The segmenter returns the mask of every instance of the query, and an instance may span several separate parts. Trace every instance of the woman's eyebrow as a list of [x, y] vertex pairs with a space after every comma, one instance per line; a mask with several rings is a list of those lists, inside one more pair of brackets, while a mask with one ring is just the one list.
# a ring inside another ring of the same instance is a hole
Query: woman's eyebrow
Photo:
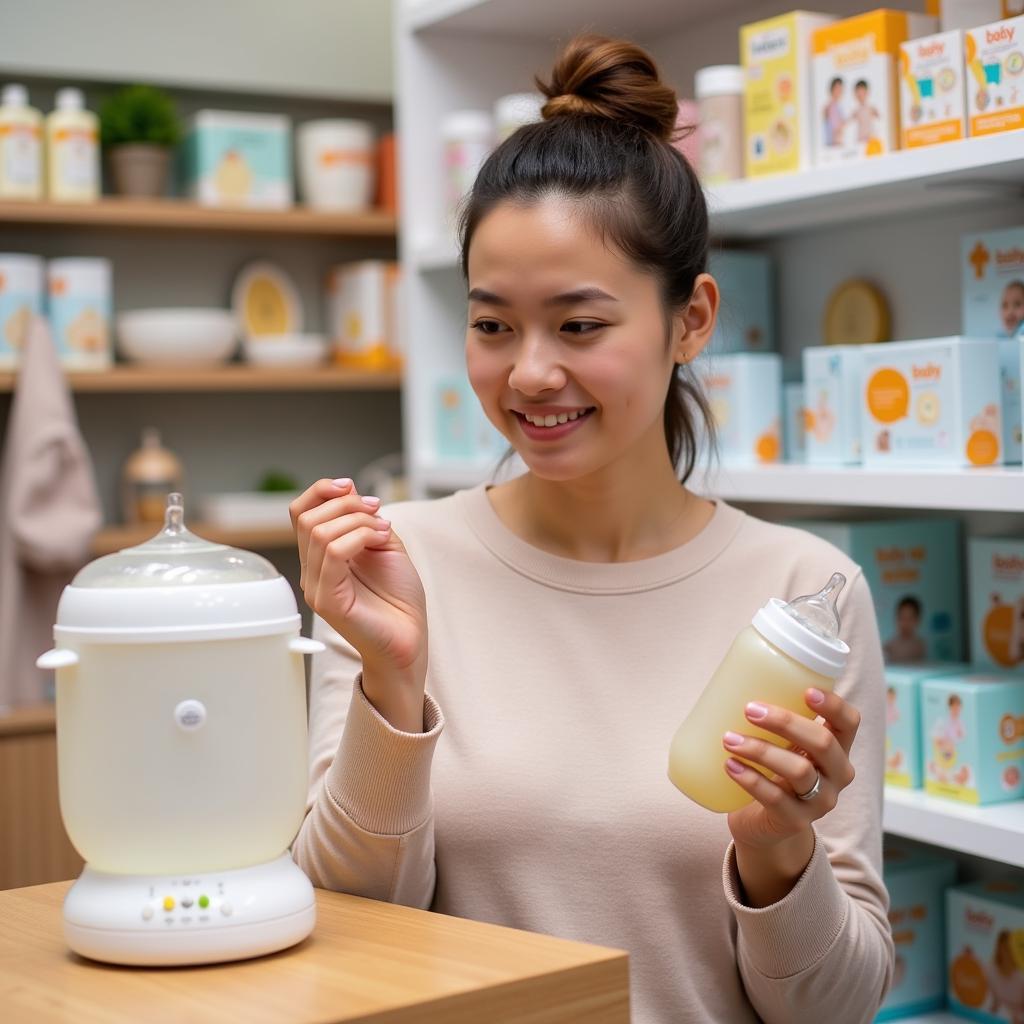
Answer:
[[[620, 301], [598, 287], [584, 287], [550, 297], [543, 302], [547, 306], [567, 305], [589, 301]], [[468, 294], [469, 301], [477, 301], [498, 306], [506, 306], [510, 304], [508, 300], [496, 294], [481, 288], [472, 288]]]

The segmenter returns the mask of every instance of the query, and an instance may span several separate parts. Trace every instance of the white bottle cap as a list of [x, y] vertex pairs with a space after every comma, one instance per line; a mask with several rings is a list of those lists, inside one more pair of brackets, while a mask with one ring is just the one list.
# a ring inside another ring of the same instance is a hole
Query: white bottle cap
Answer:
[[56, 109], [64, 111], [78, 111], [84, 109], [85, 102], [83, 93], [80, 89], [72, 87], [65, 87], [57, 91], [55, 101]]
[[699, 99], [722, 95], [742, 94], [744, 90], [744, 70], [741, 66], [733, 65], [717, 65], [699, 69], [696, 73], [694, 81], [695, 95]]
[[444, 116], [441, 123], [441, 131], [443, 138], [452, 141], [463, 141], [490, 142], [493, 136], [494, 127], [492, 117], [487, 111], [477, 110], [461, 110], [452, 112]]
[[754, 615], [752, 626], [767, 641], [809, 669], [828, 678], [837, 679], [844, 671], [850, 651], [849, 645], [837, 637], [828, 638], [804, 625], [801, 621], [788, 611], [786, 602], [773, 598]]
[[8, 84], [3, 87], [2, 96], [2, 105], [5, 107], [28, 107], [28, 92], [26, 86], [19, 84]]

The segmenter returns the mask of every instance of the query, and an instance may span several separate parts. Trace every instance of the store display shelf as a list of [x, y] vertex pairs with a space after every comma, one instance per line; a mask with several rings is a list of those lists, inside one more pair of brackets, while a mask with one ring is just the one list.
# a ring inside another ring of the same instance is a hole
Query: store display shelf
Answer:
[[1024, 509], [1024, 471], [1019, 467], [960, 469], [905, 469], [872, 470], [861, 467], [823, 467], [793, 464], [747, 467], [723, 466], [699, 475], [690, 482], [694, 489], [729, 501], [873, 507], [1020, 512]]
[[[264, 550], [275, 550], [289, 548], [294, 544], [294, 534], [289, 526], [232, 528], [210, 524], [189, 522], [189, 529], [194, 533], [210, 541], [247, 549]], [[103, 527], [95, 536], [92, 545], [92, 551], [95, 556], [108, 554], [137, 545], [151, 538], [159, 528], [159, 524], [147, 523], [136, 525], [119, 525]]]
[[1024, 132], [1016, 131], [888, 154], [874, 159], [816, 168], [800, 173], [732, 182], [707, 188], [713, 232], [723, 238], [757, 238], [823, 228], [831, 225], [937, 209], [947, 209], [980, 201], [991, 202], [1001, 196], [1024, 197]]
[[1018, 867], [1024, 867], [1024, 800], [982, 807], [932, 796], [921, 790], [910, 790], [886, 787], [883, 820], [884, 830], [889, 833]]
[[395, 214], [377, 210], [355, 213], [341, 213], [318, 211], [300, 207], [286, 210], [226, 209], [203, 207], [191, 201], [174, 199], [140, 199], [105, 197], [93, 203], [61, 203], [45, 201], [0, 201], [0, 225], [10, 226], [16, 224], [59, 227], [85, 226], [106, 228], [212, 232], [222, 232], [394, 239], [398, 230]]
[[601, 25], [604, 29], [642, 40], [675, 30], [682, 30], [686, 25], [711, 13], [718, 15], [727, 9], [740, 6], [740, 0], [691, 0], [685, 5], [670, 2], [624, 5], [618, 0], [559, 0], [558, 4], [545, 0], [519, 0], [512, 4], [499, 0], [405, 0], [406, 26], [414, 32], [441, 30], [454, 32], [503, 35], [511, 37], [549, 40], [563, 36], [567, 25]]
[[[118, 366], [102, 371], [68, 373], [68, 378], [73, 391], [81, 393], [182, 392], [202, 391], [213, 392], [276, 392], [299, 391], [386, 390], [401, 389], [401, 373], [356, 370], [333, 367], [309, 368], [275, 368], [255, 367], [242, 364], [232, 364], [213, 368], [149, 368], [130, 366]], [[0, 394], [13, 391], [17, 373], [0, 371]]]

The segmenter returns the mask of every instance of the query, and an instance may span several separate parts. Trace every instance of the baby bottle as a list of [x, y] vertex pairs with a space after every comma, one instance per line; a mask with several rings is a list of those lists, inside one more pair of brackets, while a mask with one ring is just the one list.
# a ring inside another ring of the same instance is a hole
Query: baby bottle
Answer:
[[[786, 742], [782, 737], [753, 725], [745, 716], [745, 705], [751, 701], [773, 704], [808, 718], [816, 717], [803, 697], [808, 687], [830, 692], [846, 665], [850, 647], [839, 638], [840, 622], [835, 602], [847, 578], [836, 572], [820, 592], [787, 603], [774, 597], [757, 612], [750, 625], [740, 632], [691, 712], [675, 734], [670, 747], [668, 776], [674, 785], [694, 801], [715, 812], [730, 812], [750, 802], [753, 798], [726, 773], [724, 763], [730, 755], [721, 744], [726, 731], [759, 737], [782, 747]], [[768, 775], [767, 769], [750, 765]]]

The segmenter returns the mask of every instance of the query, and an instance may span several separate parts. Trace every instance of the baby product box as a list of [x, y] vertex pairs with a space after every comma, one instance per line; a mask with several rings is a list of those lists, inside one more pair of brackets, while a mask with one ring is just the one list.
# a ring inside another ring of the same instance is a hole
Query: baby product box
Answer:
[[439, 377], [436, 383], [435, 428], [436, 456], [443, 461], [481, 462], [494, 461], [500, 458], [508, 446], [507, 440], [488, 420], [465, 374], [450, 374]]
[[889, 917], [895, 950], [893, 984], [874, 1021], [881, 1022], [940, 1009], [945, 1005], [945, 964], [946, 942], [945, 915], [946, 889], [956, 881], [956, 863], [952, 859], [930, 851], [920, 851], [886, 837], [883, 850], [883, 879], [889, 894]]
[[798, 382], [785, 384], [783, 390], [783, 408], [785, 460], [790, 463], [802, 463], [806, 461], [806, 413], [804, 395], [804, 385]]
[[70, 371], [106, 370], [113, 362], [111, 330], [112, 306], [112, 267], [110, 261], [100, 258], [73, 257], [50, 260], [47, 265], [48, 313], [54, 343], [62, 365]]
[[[962, 330], [966, 335], [1004, 340], [1013, 339], [1024, 322], [1024, 226], [1013, 228], [966, 234], [961, 241], [962, 301]], [[1015, 358], [1012, 345], [1000, 345], [999, 354], [1003, 408], [1003, 435], [1005, 462], [1019, 463], [1022, 457], [1021, 434], [1021, 378], [1019, 361]]]
[[963, 675], [932, 678], [922, 682], [921, 733], [925, 788], [930, 793], [975, 804], [986, 804], [1017, 799], [1024, 796], [1024, 675], [969, 673]]
[[951, 1009], [975, 1021], [1019, 1023], [1024, 1015], [1024, 885], [1014, 879], [995, 879], [949, 888], [946, 895], [948, 997]]
[[968, 541], [968, 585], [970, 628], [970, 654], [975, 664], [996, 668], [1024, 668], [1024, 551], [1024, 539], [1005, 539], [973, 538]]
[[795, 524], [830, 542], [861, 566], [873, 597], [884, 656], [888, 664], [922, 664], [930, 661], [955, 662], [963, 659], [963, 619], [959, 521], [954, 518], [860, 522], [802, 521]]
[[811, 36], [814, 30], [836, 20], [832, 15], [796, 11], [741, 27], [740, 33], [741, 62], [746, 74], [744, 99], [745, 170], [748, 177], [803, 170], [811, 166], [813, 157], [812, 111], [816, 108], [811, 91]]
[[880, 155], [899, 147], [899, 96], [897, 66], [900, 45], [909, 39], [935, 32], [938, 22], [929, 16], [879, 8], [817, 29], [812, 34], [815, 160], [816, 164], [829, 164], [846, 160]]
[[269, 208], [286, 208], [292, 204], [293, 188], [291, 157], [291, 130], [289, 118], [279, 115], [200, 110], [189, 119], [180, 154], [180, 173], [183, 191], [203, 205]]
[[365, 260], [339, 265], [328, 271], [326, 293], [327, 304], [326, 319], [328, 336], [333, 346], [335, 361], [341, 365], [355, 368], [386, 371], [400, 368], [402, 361], [398, 320], [399, 312], [399, 268], [397, 263], [377, 260]]
[[44, 304], [44, 260], [39, 256], [24, 254], [0, 254], [0, 368], [9, 369], [19, 364], [26, 341], [32, 316], [42, 315]]
[[965, 56], [970, 134], [975, 137], [1024, 128], [1024, 15], [969, 29], [965, 32]]
[[770, 352], [776, 349], [772, 263], [769, 255], [753, 252], [728, 250], [711, 253], [708, 269], [718, 283], [721, 295], [721, 304], [712, 343], [712, 351], [722, 353], [745, 352]]
[[861, 433], [862, 346], [839, 346], [811, 347], [803, 349], [803, 363], [807, 440], [807, 462], [813, 464], [855, 464], [861, 461]]
[[864, 463], [869, 466], [989, 466], [1003, 462], [1000, 383], [997, 344], [994, 340], [950, 337], [938, 339], [864, 346], [864, 371], [862, 434]]
[[947, 674], [961, 674], [970, 670], [967, 665], [933, 663], [917, 666], [887, 664], [885, 672], [886, 692], [886, 726], [885, 781], [887, 785], [914, 789], [922, 787], [922, 765], [920, 735], [921, 684], [923, 680]]
[[776, 353], [739, 353], [723, 355], [712, 355], [702, 360], [698, 368], [716, 424], [723, 463], [741, 465], [780, 462], [782, 452], [782, 358]]
[[901, 43], [899, 58], [901, 148], [916, 148], [965, 138], [967, 134], [966, 102], [964, 84], [964, 49], [962, 32], [952, 30]]

